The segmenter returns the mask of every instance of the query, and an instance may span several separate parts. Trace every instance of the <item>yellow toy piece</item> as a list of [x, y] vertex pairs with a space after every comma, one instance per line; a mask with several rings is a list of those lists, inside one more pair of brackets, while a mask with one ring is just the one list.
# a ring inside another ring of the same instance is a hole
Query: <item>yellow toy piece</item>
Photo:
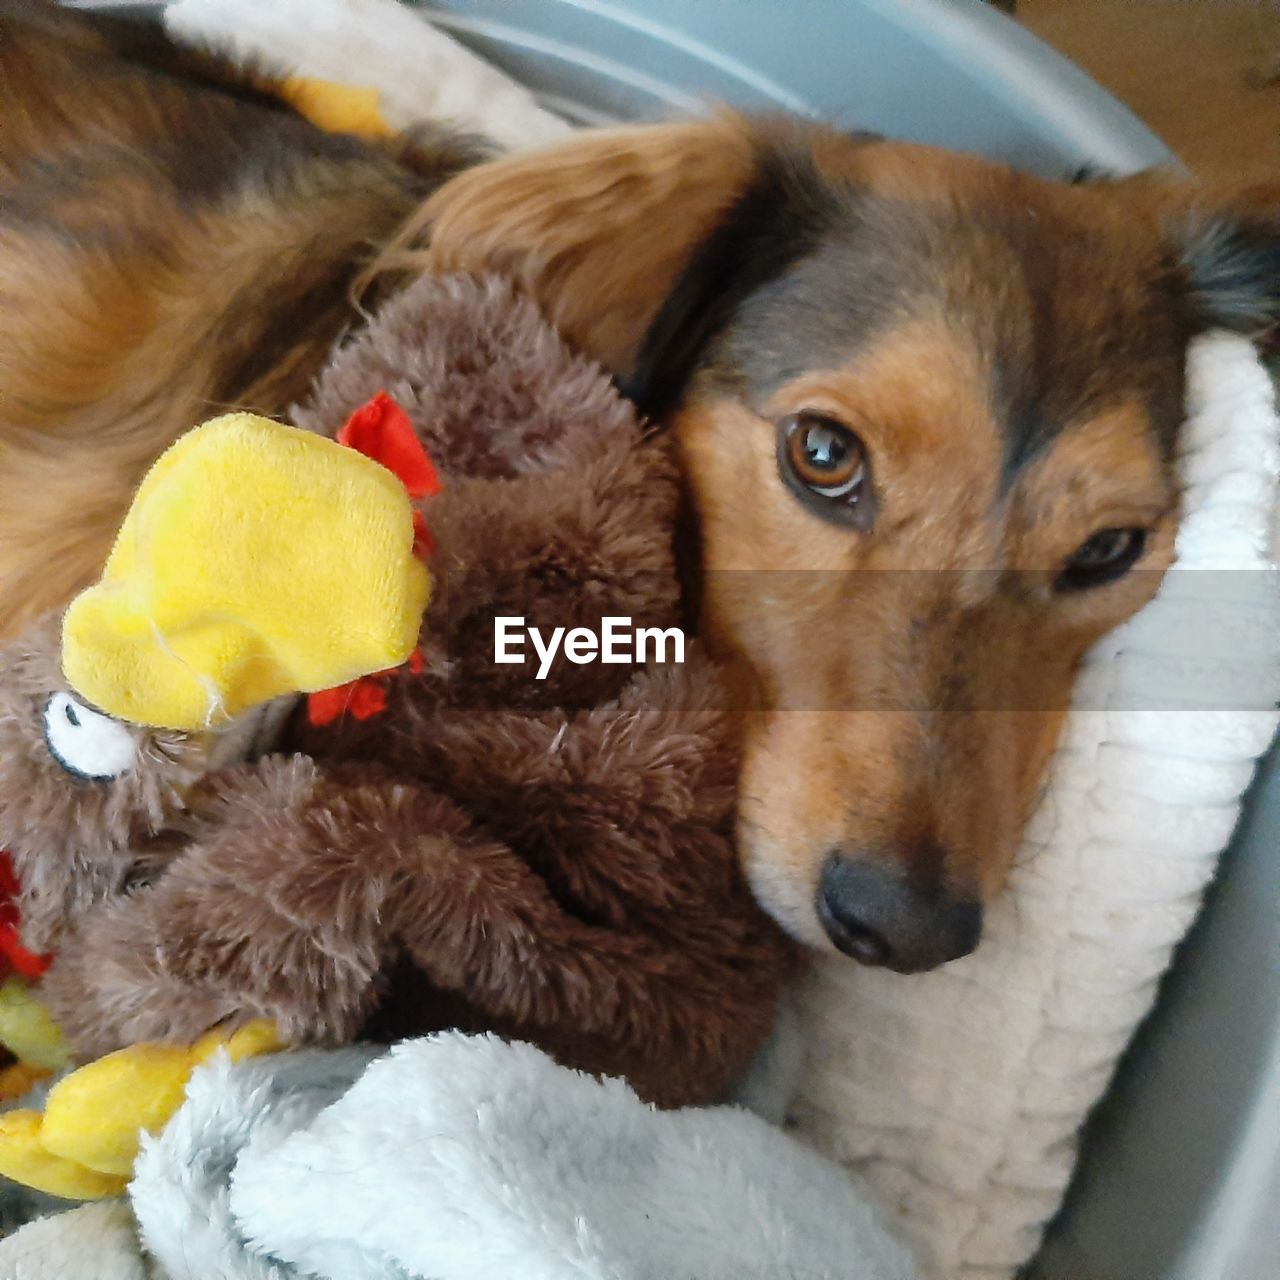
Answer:
[[184, 435], [157, 460], [139, 488], [98, 584], [75, 598], [64, 617], [62, 659], [65, 676], [79, 695], [108, 714], [133, 723], [189, 731], [217, 728], [246, 710], [281, 695], [325, 690], [404, 663], [414, 650], [429, 591], [428, 571], [414, 553], [413, 511], [405, 484], [383, 465], [334, 441], [248, 413], [220, 417]]
[[383, 117], [380, 109], [378, 92], [374, 89], [343, 84], [325, 80], [291, 76], [280, 85], [280, 95], [301, 115], [322, 130], [337, 133], [347, 133], [373, 140], [386, 139], [396, 136]]
[[26, 979], [12, 974], [0, 987], [0, 1044], [17, 1059], [16, 1063], [0, 1071], [0, 1100], [19, 1098], [37, 1082], [69, 1064], [69, 1055], [64, 1041], [44, 1006], [34, 997]]
[[0, 1176], [45, 1193], [73, 1200], [90, 1200], [108, 1198], [123, 1194], [129, 1179], [99, 1173], [50, 1153], [44, 1148], [40, 1135], [42, 1116], [37, 1112], [23, 1110], [0, 1115]]
[[233, 1033], [214, 1030], [191, 1047], [144, 1043], [117, 1051], [67, 1075], [50, 1090], [43, 1114], [28, 1110], [0, 1114], [0, 1175], [47, 1193], [69, 1199], [86, 1200], [121, 1195], [130, 1178], [143, 1133], [158, 1133], [182, 1103], [193, 1069], [222, 1049], [235, 1061], [280, 1050], [284, 1045], [271, 1022], [256, 1021]]
[[70, 1059], [65, 1043], [43, 1004], [33, 995], [27, 982], [22, 977], [12, 976], [0, 986], [0, 1043], [28, 1068], [48, 1074], [68, 1066]]

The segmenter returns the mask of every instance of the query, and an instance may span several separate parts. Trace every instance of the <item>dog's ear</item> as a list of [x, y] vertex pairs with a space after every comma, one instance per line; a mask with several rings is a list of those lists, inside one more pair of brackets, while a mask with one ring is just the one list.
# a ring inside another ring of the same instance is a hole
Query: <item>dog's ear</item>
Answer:
[[624, 393], [652, 418], [659, 419], [675, 406], [710, 346], [749, 296], [785, 271], [818, 244], [823, 227], [834, 217], [829, 178], [820, 169], [811, 143], [824, 135], [773, 130], [760, 136], [751, 178], [711, 232], [698, 244], [669, 289], [637, 349], [628, 374], [619, 380]]
[[495, 271], [512, 278], [535, 299], [568, 341], [623, 379], [630, 374], [645, 335], [696, 250], [715, 231], [750, 183], [757, 163], [751, 127], [739, 117], [725, 115], [710, 120], [593, 131], [554, 146], [498, 160], [448, 182], [426, 205], [415, 233], [428, 241], [415, 264], [433, 271]]
[[1280, 325], [1280, 183], [1218, 187], [1199, 185], [1158, 170], [1123, 179], [1089, 183], [1109, 192], [1129, 210], [1146, 219], [1151, 233], [1167, 245], [1176, 285], [1185, 293], [1196, 328], [1223, 328], [1254, 337], [1261, 337]]
[[1174, 219], [1172, 228], [1197, 318], [1207, 327], [1221, 327], [1259, 338], [1280, 326], [1280, 183], [1242, 188], [1227, 194], [1199, 199]]

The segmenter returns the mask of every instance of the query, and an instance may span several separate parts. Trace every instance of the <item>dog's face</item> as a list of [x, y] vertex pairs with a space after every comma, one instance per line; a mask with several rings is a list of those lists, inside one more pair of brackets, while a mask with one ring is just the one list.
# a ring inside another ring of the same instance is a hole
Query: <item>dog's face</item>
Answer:
[[575, 342], [602, 358], [678, 434], [701, 534], [703, 630], [731, 664], [746, 719], [740, 846], [759, 901], [801, 940], [905, 971], [928, 969], [974, 948], [984, 902], [1001, 886], [1054, 744], [1082, 654], [1150, 598], [1171, 558], [1179, 502], [1173, 464], [1187, 342], [1215, 323], [1253, 330], [1271, 323], [1280, 274], [1280, 205], [1255, 196], [1200, 210], [1201, 194], [1157, 181], [1073, 185], [1043, 182], [973, 158], [796, 127], [756, 127], [732, 121], [619, 132], [467, 175], [436, 198], [432, 266], [500, 266], [521, 277]]
[[749, 717], [741, 801], [742, 849], [757, 895], [797, 936], [904, 970], [924, 969], [969, 951], [978, 940], [982, 902], [1000, 885], [1053, 743], [1084, 650], [1148, 599], [1170, 557], [1178, 500], [1169, 463], [1182, 409], [1182, 368], [1189, 323], [1154, 246], [1133, 223], [1108, 217], [1097, 192], [1055, 186], [955, 158], [867, 146], [850, 175], [815, 183], [816, 170], [770, 174], [809, 240], [709, 338], [675, 418], [701, 520], [706, 624], [718, 647], [739, 661]]

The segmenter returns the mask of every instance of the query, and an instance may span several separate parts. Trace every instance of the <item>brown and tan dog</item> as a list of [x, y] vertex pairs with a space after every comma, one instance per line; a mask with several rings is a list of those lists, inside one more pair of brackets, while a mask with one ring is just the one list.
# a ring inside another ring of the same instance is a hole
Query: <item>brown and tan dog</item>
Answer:
[[1081, 654], [1148, 599], [1170, 557], [1178, 504], [1173, 458], [1188, 341], [1212, 325], [1259, 333], [1275, 322], [1280, 292], [1280, 191], [1217, 193], [1161, 177], [1074, 184], [1040, 181], [984, 160], [797, 123], [722, 119], [588, 133], [553, 149], [472, 168], [425, 197], [457, 153], [431, 164], [320, 135], [224, 68], [155, 72], [156, 51], [123, 50], [117, 37], [48, 35], [46, 9], [0, 2], [0, 325], [0, 604], [6, 627], [53, 606], [95, 573], [139, 471], [179, 430], [229, 402], [276, 413], [299, 394], [352, 312], [345, 299], [354, 276], [388, 285], [420, 270], [499, 270], [518, 280], [575, 345], [598, 358], [679, 437], [701, 537], [704, 630], [739, 666], [747, 718], [740, 843], [759, 900], [800, 939], [910, 972], [967, 953], [979, 938], [982, 904], [1000, 885], [1049, 755]]

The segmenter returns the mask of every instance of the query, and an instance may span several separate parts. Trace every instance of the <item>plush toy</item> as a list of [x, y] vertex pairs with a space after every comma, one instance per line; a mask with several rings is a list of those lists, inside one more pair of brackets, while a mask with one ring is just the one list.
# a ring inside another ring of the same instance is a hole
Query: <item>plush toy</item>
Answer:
[[[406, 421], [402, 425], [405, 447], [417, 450], [397, 474], [377, 460], [396, 449], [387, 430], [390, 406], [376, 399], [353, 416], [336, 442], [244, 413], [219, 418], [185, 435], [160, 458], [141, 484], [99, 582], [72, 602], [62, 622], [62, 668], [77, 697], [125, 724], [192, 732], [216, 729], [283, 696], [325, 689], [407, 661], [415, 647], [428, 592], [428, 573], [414, 551], [422, 538], [409, 498], [435, 492], [435, 474]], [[131, 756], [123, 723], [98, 737], [122, 744], [119, 762], [84, 760], [89, 720], [82, 710], [46, 715], [46, 739], [65, 767], [90, 778], [108, 779], [128, 769]], [[342, 444], [372, 434], [379, 440], [364, 451]]]
[[384, 118], [377, 90], [370, 87], [350, 85], [327, 80], [294, 76], [287, 78], [279, 85], [279, 95], [311, 123], [328, 132], [347, 133], [373, 140], [394, 137], [394, 132]]
[[[45, 747], [62, 768], [81, 783], [104, 784], [132, 771], [138, 721], [201, 733], [218, 742], [218, 754], [242, 751], [246, 728], [275, 722], [282, 698], [363, 678], [412, 656], [428, 595], [423, 527], [410, 499], [436, 491], [436, 476], [409, 423], [383, 398], [356, 412], [334, 441], [248, 414], [227, 415], [189, 433], [158, 461], [137, 494], [99, 584], [75, 600], [62, 621], [63, 665], [79, 696], [54, 692], [44, 708]], [[189, 1072], [220, 1046], [237, 1058], [279, 1047], [273, 1026], [261, 1021], [231, 1035], [215, 1030], [194, 1046], [155, 1044], [120, 1050], [56, 1083], [42, 1114], [24, 1109], [0, 1115], [0, 1173], [46, 1192], [81, 1199], [121, 1193], [143, 1132], [157, 1130], [181, 1100]], [[18, 1061], [16, 1086], [67, 1065], [66, 1048], [42, 1004], [24, 983], [41, 977], [51, 958], [30, 953], [20, 942], [19, 882], [7, 854], [0, 866], [8, 899], [0, 910], [0, 947], [16, 976], [0, 990], [0, 1040]], [[288, 556], [272, 550], [282, 522], [298, 538]]]
[[[355, 407], [373, 402], [380, 422], [403, 410], [446, 482], [428, 504], [434, 586], [410, 662], [322, 690], [309, 658], [358, 631], [357, 583], [321, 571], [344, 537], [304, 519], [279, 495], [261, 553], [300, 570], [267, 569], [230, 528], [193, 533], [192, 498], [253, 488], [247, 473], [192, 470], [183, 502], [144, 485], [103, 581], [67, 613], [64, 677], [54, 619], [0, 657], [0, 838], [17, 872], [24, 945], [55, 954], [39, 992], [81, 1060], [153, 1039], [184, 1043], [263, 1018], [289, 1043], [385, 1040], [446, 1027], [493, 1030], [536, 1042], [564, 1064], [629, 1079], [642, 1097], [668, 1106], [724, 1098], [766, 1037], [794, 957], [789, 943], [753, 902], [734, 857], [735, 738], [715, 671], [691, 644], [683, 663], [546, 661], [495, 662], [495, 619], [520, 616], [528, 627], [601, 630], [605, 617], [666, 631], [681, 621], [672, 544], [677, 494], [673, 463], [597, 369], [571, 356], [532, 306], [497, 281], [424, 280], [392, 304], [361, 338], [340, 350], [296, 422], [319, 436], [333, 435]], [[278, 709], [286, 686], [306, 693], [271, 753], [261, 755], [263, 708]], [[112, 765], [77, 770], [76, 727], [115, 741]]]
[[40, 1191], [68, 1199], [98, 1199], [120, 1195], [126, 1189], [143, 1135], [159, 1132], [182, 1102], [192, 1071], [221, 1051], [231, 1063], [277, 1051], [283, 1046], [272, 1025], [259, 1019], [230, 1034], [215, 1029], [192, 1045], [154, 1043], [132, 1046], [107, 1055], [63, 1077], [49, 1089], [43, 1112], [25, 1109], [0, 1113], [0, 1175]]
[[7, 1052], [13, 1060], [0, 1070], [0, 1101], [21, 1096], [34, 1084], [67, 1064], [68, 1054], [60, 1034], [43, 1006], [32, 994], [30, 984], [42, 976], [48, 965], [49, 957], [32, 953], [20, 942], [18, 901], [19, 885], [9, 856], [0, 850], [0, 1052]]

